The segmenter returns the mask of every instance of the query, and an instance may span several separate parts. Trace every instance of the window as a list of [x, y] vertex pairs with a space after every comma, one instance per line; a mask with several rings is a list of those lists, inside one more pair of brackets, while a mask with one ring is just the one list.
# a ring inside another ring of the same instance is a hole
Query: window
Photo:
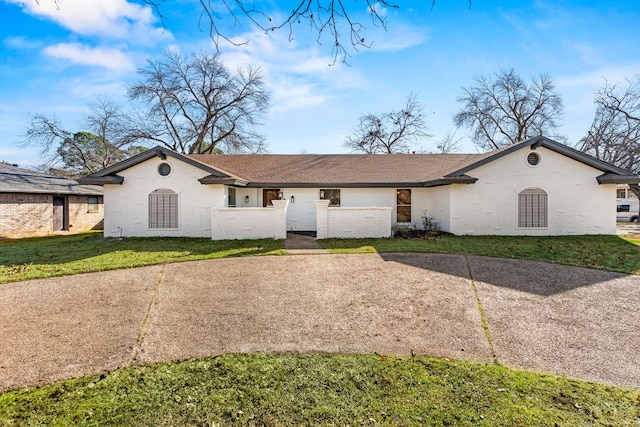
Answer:
[[228, 206], [231, 207], [235, 207], [236, 205], [236, 188], [230, 187], [228, 187]]
[[169, 189], [158, 189], [149, 194], [149, 228], [178, 228], [178, 195], [173, 191]]
[[622, 199], [626, 198], [626, 189], [617, 189], [617, 198], [622, 198]]
[[547, 194], [544, 190], [537, 188], [528, 188], [519, 193], [518, 198], [518, 227], [532, 228], [548, 226], [547, 213], [548, 208], [547, 203]]
[[329, 206], [340, 206], [340, 190], [338, 189], [321, 189], [320, 192], [320, 199], [323, 200], [328, 200], [330, 201]]
[[158, 167], [158, 172], [161, 176], [165, 177], [169, 175], [170, 174], [172, 169], [170, 165], [167, 163], [161, 163]]
[[528, 164], [531, 166], [537, 166], [540, 162], [540, 156], [538, 153], [534, 152], [529, 152], [526, 159]]
[[617, 205], [617, 212], [623, 212], [627, 213], [630, 212], [630, 204], [625, 204], [623, 205]]
[[99, 197], [97, 196], [88, 196], [87, 205], [88, 203], [88, 212], [98, 212], [99, 208]]
[[411, 189], [398, 189], [397, 192], [397, 222], [402, 223], [411, 223]]

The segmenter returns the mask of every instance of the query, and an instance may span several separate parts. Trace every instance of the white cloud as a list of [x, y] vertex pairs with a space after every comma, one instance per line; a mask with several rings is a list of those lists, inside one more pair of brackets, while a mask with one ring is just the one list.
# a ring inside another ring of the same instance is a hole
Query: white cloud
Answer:
[[66, 59], [78, 64], [98, 66], [114, 70], [129, 71], [135, 68], [131, 60], [121, 51], [114, 49], [96, 48], [90, 47], [77, 43], [60, 43], [55, 45], [49, 46], [43, 49], [43, 53], [52, 57]]
[[362, 88], [368, 83], [358, 70], [340, 63], [330, 65], [334, 62], [332, 57], [320, 53], [321, 47], [314, 46], [303, 49], [298, 48], [295, 41], [290, 42], [286, 34], [275, 33], [268, 36], [260, 32], [239, 36], [237, 40], [250, 40], [248, 44], [231, 47], [224, 47], [223, 61], [230, 70], [240, 66], [258, 65], [263, 72], [268, 89], [272, 92], [272, 113], [281, 113], [293, 110], [306, 109], [324, 105], [330, 100], [343, 95], [344, 91]]
[[31, 40], [21, 36], [15, 36], [13, 37], [8, 37], [3, 40], [3, 43], [7, 48], [19, 50], [28, 49], [39, 48], [43, 44], [39, 41]]
[[170, 34], [155, 26], [157, 20], [150, 6], [143, 6], [123, 0], [41, 0], [37, 2], [33, 0], [4, 0], [19, 5], [25, 13], [51, 20], [79, 35], [90, 36], [100, 36], [121, 39], [127, 38], [137, 43], [148, 43], [162, 37], [170, 37]]
[[587, 72], [562, 77], [555, 79], [555, 83], [558, 88], [585, 87], [592, 87], [594, 90], [603, 86], [606, 80], [610, 83], [622, 82], [627, 78], [632, 79], [639, 74], [640, 67], [640, 63], [634, 64], [627, 64], [614, 67], [603, 67]]
[[397, 51], [407, 49], [424, 43], [429, 37], [428, 32], [423, 28], [413, 28], [396, 23], [393, 28], [386, 31], [379, 29], [372, 33], [370, 50], [374, 52], [379, 51]]

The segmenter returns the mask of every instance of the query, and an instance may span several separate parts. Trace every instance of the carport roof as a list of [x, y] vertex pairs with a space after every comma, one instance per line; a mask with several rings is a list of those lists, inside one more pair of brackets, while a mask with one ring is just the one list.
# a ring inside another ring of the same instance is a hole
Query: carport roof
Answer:
[[0, 193], [26, 193], [72, 195], [102, 195], [103, 191], [102, 187], [95, 185], [84, 185], [80, 184], [75, 180], [53, 176], [42, 173], [19, 168], [13, 165], [5, 163], [0, 163]]

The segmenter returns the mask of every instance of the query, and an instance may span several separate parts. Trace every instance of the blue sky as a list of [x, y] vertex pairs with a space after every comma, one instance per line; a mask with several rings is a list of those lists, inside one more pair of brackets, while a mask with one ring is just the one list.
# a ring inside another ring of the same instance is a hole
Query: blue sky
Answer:
[[[361, 115], [401, 108], [407, 95], [413, 91], [423, 106], [433, 138], [422, 140], [420, 149], [430, 151], [449, 131], [456, 130], [451, 119], [461, 106], [456, 100], [477, 74], [490, 75], [502, 69], [514, 68], [527, 81], [543, 72], [550, 75], [564, 101], [564, 125], [558, 130], [573, 145], [586, 133], [594, 116], [593, 93], [606, 82], [617, 82], [640, 74], [640, 1], [505, 1], [473, 0], [471, 8], [466, 0], [438, 0], [432, 9], [430, 1], [398, 0], [399, 9], [381, 10], [388, 20], [387, 32], [373, 26], [365, 15], [364, 1], [348, 1], [355, 16], [368, 25], [372, 48], [353, 53], [347, 64], [333, 63], [329, 42], [319, 45], [306, 25], [299, 25], [291, 42], [286, 29], [267, 36], [247, 23], [234, 27], [230, 18], [220, 22], [229, 35], [249, 42], [241, 47], [222, 43], [223, 60], [231, 70], [240, 65], [259, 65], [273, 98], [265, 125], [260, 128], [272, 153], [345, 153], [342, 143]], [[150, 7], [133, 0], [59, 0], [57, 9], [53, 0], [0, 0], [0, 159], [25, 166], [38, 163], [38, 150], [18, 146], [31, 115], [41, 113], [61, 120], [70, 131], [81, 131], [88, 104], [97, 96], [107, 96], [126, 106], [126, 87], [137, 80], [136, 69], [169, 48], [187, 53], [213, 48], [206, 25], [198, 28], [200, 7], [198, 0], [176, 0], [160, 4], [166, 19], [164, 27]], [[275, 17], [283, 14], [276, 7], [295, 2], [255, 1]], [[457, 135], [463, 137], [462, 152], [475, 152], [466, 129], [458, 129]]]

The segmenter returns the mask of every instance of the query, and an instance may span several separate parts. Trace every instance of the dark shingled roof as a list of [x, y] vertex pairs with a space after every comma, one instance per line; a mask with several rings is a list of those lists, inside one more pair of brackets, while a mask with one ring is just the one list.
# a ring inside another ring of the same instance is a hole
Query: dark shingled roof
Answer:
[[81, 185], [77, 181], [70, 179], [57, 177], [41, 173], [19, 168], [9, 164], [4, 163], [0, 163], [0, 193], [30, 193], [49, 194], [72, 195], [102, 195], [103, 191], [102, 187], [94, 185]]

